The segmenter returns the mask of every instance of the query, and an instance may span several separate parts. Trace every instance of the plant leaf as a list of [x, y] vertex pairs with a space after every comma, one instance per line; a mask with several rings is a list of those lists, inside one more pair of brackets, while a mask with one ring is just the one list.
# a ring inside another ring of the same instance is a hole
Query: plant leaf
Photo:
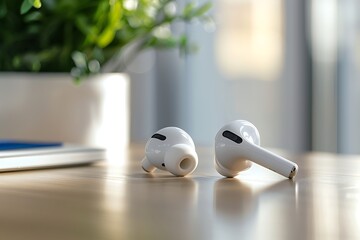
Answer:
[[97, 40], [97, 42], [98, 46], [103, 48], [109, 45], [114, 39], [117, 30], [121, 28], [121, 24], [120, 20], [122, 15], [122, 7], [120, 2], [116, 2], [112, 5], [111, 6], [110, 11], [108, 15], [108, 25], [99, 36]]
[[189, 17], [191, 14], [195, 6], [196, 5], [192, 2], [191, 2], [187, 4], [186, 5], [183, 10], [183, 15]]
[[4, 0], [0, 5], [0, 18], [4, 17], [7, 13], [7, 8], [6, 3]]
[[42, 5], [41, 0], [23, 0], [20, 10], [20, 13], [23, 14], [27, 13], [31, 8], [31, 7], [40, 8]]
[[36, 21], [40, 20], [42, 17], [42, 15], [40, 11], [35, 11], [33, 12], [32, 12], [28, 14], [24, 17], [25, 22], [29, 22]]
[[28, 0], [23, 0], [20, 10], [20, 13], [23, 14], [27, 13], [31, 8], [32, 6], [31, 2]]
[[40, 8], [42, 4], [41, 1], [42, 0], [33, 0], [32, 6], [36, 8]]
[[113, 40], [115, 36], [115, 32], [112, 28], [108, 27], [102, 32], [97, 41], [98, 46], [102, 48], [103, 48], [110, 44]]
[[193, 14], [193, 16], [200, 16], [204, 14], [212, 7], [212, 3], [210, 2], [204, 4], [203, 5], [196, 9], [196, 10]]
[[78, 51], [74, 51], [76, 52], [72, 53], [72, 58], [76, 66], [76, 67], [81, 68], [86, 68], [87, 66], [86, 55], [83, 53]]

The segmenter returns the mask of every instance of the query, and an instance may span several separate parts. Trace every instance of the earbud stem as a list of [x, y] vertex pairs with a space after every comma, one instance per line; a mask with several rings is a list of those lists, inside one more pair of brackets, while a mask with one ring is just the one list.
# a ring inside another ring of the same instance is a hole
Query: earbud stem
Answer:
[[247, 151], [249, 155], [249, 159], [252, 161], [277, 173], [291, 179], [292, 178], [296, 175], [298, 168], [297, 164], [288, 160], [265, 149], [253, 144], [248, 143], [247, 149], [248, 147], [250, 151]]

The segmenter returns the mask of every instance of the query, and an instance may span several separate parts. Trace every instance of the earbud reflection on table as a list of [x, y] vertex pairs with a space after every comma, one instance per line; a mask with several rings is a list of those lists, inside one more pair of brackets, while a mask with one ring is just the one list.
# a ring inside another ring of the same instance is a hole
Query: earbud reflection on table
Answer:
[[147, 172], [153, 172], [157, 168], [162, 170], [166, 170], [177, 176], [184, 176], [193, 172], [197, 166], [198, 162], [198, 157], [195, 151], [195, 146], [191, 137], [182, 129], [175, 127], [166, 127], [156, 132], [148, 141], [145, 148], [145, 156], [142, 162], [142, 168]]
[[251, 161], [291, 179], [296, 175], [298, 168], [297, 164], [294, 163], [265, 149], [260, 147], [260, 136], [256, 127], [248, 121], [242, 120], [237, 120], [227, 124], [222, 128], [218, 132], [215, 139], [215, 168], [220, 174], [226, 177], [233, 177], [239, 174], [239, 172], [243, 171], [251, 167]]

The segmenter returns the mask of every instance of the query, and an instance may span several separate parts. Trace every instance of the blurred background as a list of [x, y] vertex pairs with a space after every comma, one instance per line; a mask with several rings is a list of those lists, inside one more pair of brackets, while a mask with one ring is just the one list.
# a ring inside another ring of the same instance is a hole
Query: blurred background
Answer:
[[[212, 146], [216, 132], [227, 122], [238, 119], [246, 119], [255, 124], [259, 129], [263, 146], [282, 149], [293, 152], [310, 151], [321, 151], [350, 154], [360, 154], [360, 55], [360, 2], [355, 0], [315, 0], [311, 1], [281, 0], [213, 0], [210, 12], [214, 19], [204, 25], [194, 21], [189, 24], [180, 23], [171, 26], [176, 33], [185, 31], [190, 40], [200, 47], [197, 53], [183, 56], [176, 50], [144, 50], [124, 69], [129, 76], [129, 82], [118, 85], [90, 86], [88, 92], [82, 93], [85, 87], [79, 87], [78, 91], [71, 89], [72, 97], [65, 101], [67, 93], [60, 94], [58, 85], [45, 87], [43, 83], [32, 84], [36, 94], [21, 94], [26, 89], [30, 89], [26, 79], [18, 82], [5, 76], [6, 80], [0, 81], [0, 138], [24, 137], [25, 128], [30, 128], [32, 135], [26, 137], [33, 139], [42, 131], [46, 140], [54, 128], [59, 128], [59, 122], [69, 125], [64, 119], [73, 115], [75, 125], [70, 130], [75, 138], [60, 138], [66, 141], [78, 140], [87, 143], [86, 139], [77, 137], [77, 131], [86, 122], [92, 120], [91, 127], [99, 129], [106, 128], [99, 139], [97, 134], [87, 133], [97, 144], [109, 139], [116, 144], [143, 143], [158, 129], [168, 126], [177, 126], [187, 131], [193, 138], [197, 146]], [[106, 117], [98, 117], [104, 112], [91, 104], [95, 99], [106, 99]], [[62, 106], [48, 104], [41, 94], [45, 92]], [[122, 3], [132, 9], [136, 7], [137, 0], [127, 0]], [[181, 9], [189, 2], [178, 0], [176, 8]], [[75, 111], [62, 113], [61, 109], [72, 105]], [[90, 100], [75, 100], [76, 95], [88, 96]], [[55, 123], [45, 128], [49, 122], [49, 116]], [[208, 1], [196, 1], [198, 7]], [[119, 85], [125, 86], [126, 90], [117, 90]], [[124, 116], [121, 109], [125, 109], [129, 116]], [[37, 101], [29, 100], [37, 94]], [[34, 117], [29, 116], [38, 113], [45, 114]], [[126, 141], [116, 140], [119, 135]], [[92, 105], [84, 107], [81, 102]], [[56, 129], [61, 134], [64, 129]]]
[[211, 12], [214, 17], [215, 25], [202, 26], [198, 24], [177, 27], [184, 27], [191, 40], [197, 42], [200, 47], [199, 52], [181, 59], [176, 51], [145, 52], [127, 69], [131, 76], [131, 142], [144, 142], [154, 131], [163, 127], [173, 125], [181, 127], [191, 134], [198, 145], [212, 145], [214, 137], [218, 129], [227, 122], [237, 119], [246, 119], [254, 123], [259, 129], [263, 146], [268, 147], [280, 148], [295, 152], [312, 150], [354, 154], [360, 152], [360, 51], [360, 2], [353, 0], [338, 1], [332, 0], [299, 1], [291, 0], [255, 1], [251, 0], [219, 0], [214, 2]]

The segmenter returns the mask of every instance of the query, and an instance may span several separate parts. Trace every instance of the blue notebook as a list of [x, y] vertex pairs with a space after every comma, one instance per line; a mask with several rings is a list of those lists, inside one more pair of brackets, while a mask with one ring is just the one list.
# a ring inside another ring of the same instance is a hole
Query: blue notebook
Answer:
[[29, 149], [40, 148], [54, 147], [58, 147], [63, 145], [63, 143], [59, 142], [34, 142], [26, 141], [8, 140], [0, 140], [0, 151], [15, 150]]

